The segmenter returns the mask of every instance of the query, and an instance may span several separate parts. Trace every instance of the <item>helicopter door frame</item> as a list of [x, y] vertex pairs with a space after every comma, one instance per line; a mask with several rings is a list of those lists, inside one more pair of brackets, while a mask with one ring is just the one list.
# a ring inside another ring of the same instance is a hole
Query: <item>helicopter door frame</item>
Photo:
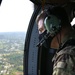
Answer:
[[36, 47], [36, 45], [39, 41], [38, 37], [39, 35], [36, 23], [35, 21], [38, 14], [40, 10], [40, 6], [38, 6], [34, 11], [29, 24], [28, 30], [26, 36], [25, 42], [25, 46], [24, 50], [25, 48], [24, 53], [24, 75], [38, 75], [37, 71], [38, 67], [37, 69], [38, 65], [38, 47]]

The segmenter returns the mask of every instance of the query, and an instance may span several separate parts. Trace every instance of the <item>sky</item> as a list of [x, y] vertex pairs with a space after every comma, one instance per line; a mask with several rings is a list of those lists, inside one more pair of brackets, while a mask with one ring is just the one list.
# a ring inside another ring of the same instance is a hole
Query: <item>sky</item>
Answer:
[[28, 0], [3, 0], [1, 5], [0, 8], [0, 32], [11, 32], [18, 31], [22, 31], [26, 32], [27, 30], [30, 19], [33, 12], [33, 3]]
[[[0, 32], [11, 32], [18, 31], [22, 31], [26, 32], [28, 27], [31, 16], [33, 12], [33, 3], [31, 1], [27, 0], [3, 0], [1, 5], [0, 8]], [[73, 25], [75, 22], [75, 18], [72, 23]]]

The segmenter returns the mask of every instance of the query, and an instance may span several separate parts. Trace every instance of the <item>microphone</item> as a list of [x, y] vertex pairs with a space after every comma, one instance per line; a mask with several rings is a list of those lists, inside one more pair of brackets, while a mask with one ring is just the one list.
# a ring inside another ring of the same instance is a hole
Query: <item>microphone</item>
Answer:
[[48, 33], [45, 35], [44, 36], [39, 42], [36, 46], [38, 47], [43, 45], [44, 43], [49, 37], [51, 38], [53, 38], [49, 36], [51, 36], [50, 33]]

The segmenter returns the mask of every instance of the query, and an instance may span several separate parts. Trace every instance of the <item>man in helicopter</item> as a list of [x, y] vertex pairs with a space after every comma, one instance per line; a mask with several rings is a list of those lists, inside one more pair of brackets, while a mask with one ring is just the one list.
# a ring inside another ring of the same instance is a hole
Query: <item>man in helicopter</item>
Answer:
[[[46, 10], [48, 11], [42, 11], [40, 15], [38, 16], [37, 17], [36, 22], [37, 22], [39, 34], [39, 38], [43, 46], [44, 45], [46, 47], [55, 49], [56, 51], [56, 52], [52, 60], [54, 64], [53, 67], [53, 74], [51, 75], [75, 75], [75, 34], [74, 36], [75, 32], [71, 25], [69, 21], [69, 18], [64, 8], [62, 7], [54, 7], [51, 9]], [[42, 43], [41, 39], [45, 36], [46, 35], [47, 35], [45, 39], [44, 40], [47, 42]], [[47, 41], [45, 40], [49, 39], [49, 41]], [[39, 46], [41, 45], [40, 43]]]

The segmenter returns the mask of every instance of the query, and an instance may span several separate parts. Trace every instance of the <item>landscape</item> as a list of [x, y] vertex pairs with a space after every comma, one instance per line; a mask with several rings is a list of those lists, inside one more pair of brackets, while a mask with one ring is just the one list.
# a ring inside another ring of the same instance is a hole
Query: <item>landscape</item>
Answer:
[[23, 61], [24, 51], [25, 37], [25, 32], [0, 32], [0, 75], [23, 75]]

